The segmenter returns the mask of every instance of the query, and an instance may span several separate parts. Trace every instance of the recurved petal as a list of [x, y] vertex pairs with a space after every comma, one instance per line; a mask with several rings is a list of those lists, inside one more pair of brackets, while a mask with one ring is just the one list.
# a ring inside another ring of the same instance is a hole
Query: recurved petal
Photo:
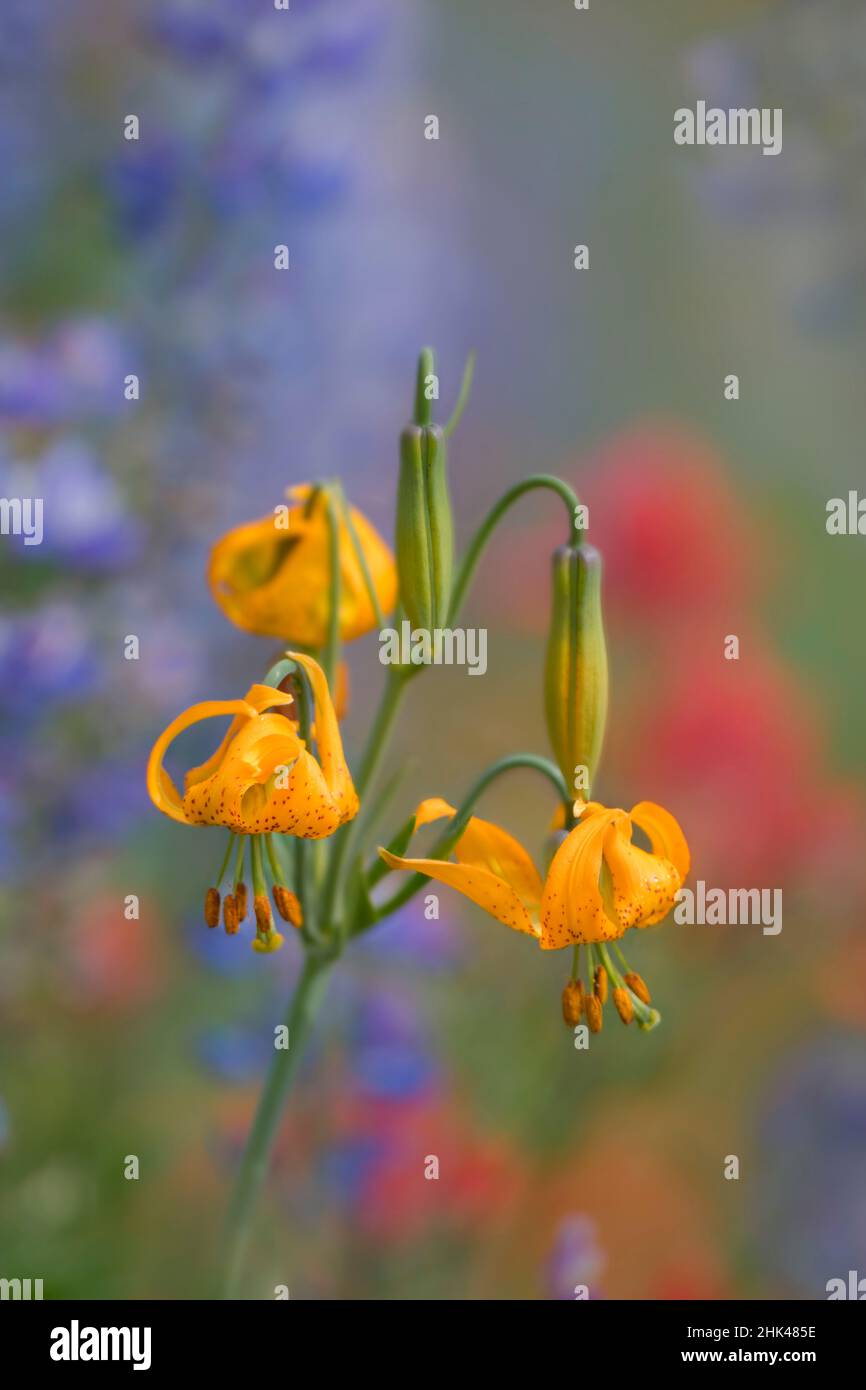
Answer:
[[217, 749], [206, 762], [189, 770], [185, 776], [185, 789], [212, 776], [222, 762], [233, 740], [250, 717], [272, 707], [278, 707], [292, 704], [293, 696], [272, 687], [261, 684], [255, 684], [248, 690], [243, 702], [246, 712], [234, 718], [221, 743]]
[[442, 798], [432, 797], [426, 799], [420, 803], [415, 812], [415, 828], [418, 829], [445, 817], [451, 817], [456, 814], [456, 810]]
[[337, 811], [339, 825], [357, 815], [359, 801], [344, 754], [339, 727], [324, 672], [315, 660], [303, 653], [291, 651], [287, 655], [305, 670], [309, 678], [313, 693], [315, 708], [314, 712], [318, 758], [324, 779]]
[[603, 854], [610, 876], [612, 887], [613, 910], [620, 928], [617, 935], [631, 926], [648, 926], [662, 920], [674, 905], [675, 895], [682, 881], [680, 874], [668, 858], [649, 853], [631, 843], [631, 830], [626, 818], [624, 824], [612, 828], [605, 840]]
[[532, 920], [526, 906], [512, 887], [488, 869], [467, 864], [428, 859], [400, 858], [381, 848], [379, 853], [390, 868], [418, 872], [455, 889], [509, 927], [537, 938], [541, 930]]
[[[191, 823], [178, 790], [164, 766], [165, 755], [170, 745], [178, 735], [195, 724], [209, 718], [230, 715], [235, 716], [230, 731], [238, 729], [255, 716], [256, 710], [243, 700], [227, 701], [206, 701], [192, 706], [170, 723], [157, 740], [152, 749], [148, 761], [146, 778], [148, 792], [155, 806], [169, 816], [182, 823]], [[222, 751], [227, 747], [229, 739], [228, 733], [221, 746]]]
[[477, 817], [473, 817], [453, 850], [460, 864], [487, 870], [510, 886], [526, 907], [531, 918], [537, 919], [543, 885], [537, 869], [529, 854], [516, 838], [500, 827]]
[[542, 949], [554, 950], [570, 945], [610, 940], [621, 934], [605, 911], [600, 885], [604, 839], [619, 822], [627, 819], [621, 810], [607, 810], [596, 803], [589, 803], [580, 820], [558, 849], [549, 868], [541, 901]]
[[642, 801], [633, 807], [629, 816], [649, 837], [653, 853], [670, 861], [680, 876], [680, 883], [684, 882], [690, 867], [690, 851], [684, 835], [677, 821], [666, 809], [650, 801]]

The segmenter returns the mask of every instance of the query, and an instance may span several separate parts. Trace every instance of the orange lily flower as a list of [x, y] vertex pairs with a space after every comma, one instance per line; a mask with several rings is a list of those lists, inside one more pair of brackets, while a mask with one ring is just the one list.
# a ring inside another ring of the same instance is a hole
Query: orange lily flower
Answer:
[[[359, 802], [343, 752], [339, 727], [324, 673], [315, 660], [294, 650], [287, 655], [306, 671], [313, 691], [317, 757], [298, 734], [298, 725], [276, 709], [293, 704], [293, 695], [264, 685], [253, 685], [242, 700], [208, 701], [192, 706], [165, 728], [151, 751], [147, 769], [147, 789], [155, 806], [173, 819], [189, 825], [220, 825], [245, 836], [276, 832], [314, 839], [326, 837], [357, 814]], [[182, 797], [164, 766], [165, 753], [178, 734], [204, 719], [234, 715], [227, 733], [210, 759], [187, 773]]]
[[[247, 631], [309, 647], [321, 647], [327, 639], [329, 622], [330, 538], [327, 497], [324, 489], [305, 484], [287, 489], [286, 496], [295, 503], [284, 511], [285, 525], [281, 526], [275, 513], [230, 530], [212, 547], [207, 580], [214, 599], [230, 622]], [[340, 581], [339, 625], [341, 640], [352, 640], [375, 628], [378, 621], [358, 552], [359, 548], [382, 613], [390, 613], [397, 600], [397, 573], [393, 554], [371, 523], [356, 508], [348, 508], [349, 521], [340, 507], [337, 526]]]
[[[584, 805], [577, 823], [557, 849], [544, 880], [524, 847], [502, 828], [473, 816], [453, 849], [456, 862], [397, 856], [382, 848], [379, 853], [389, 868], [417, 872], [457, 889], [506, 925], [535, 938], [542, 950], [556, 950], [569, 946], [586, 946], [593, 994], [607, 996], [606, 974], [614, 975], [614, 1000], [625, 1023], [649, 1001], [649, 994], [639, 976], [629, 971], [622, 980], [607, 954], [606, 945], [622, 936], [630, 927], [644, 927], [661, 921], [674, 905], [676, 894], [688, 874], [690, 858], [686, 840], [673, 815], [652, 802], [640, 802], [630, 813], [591, 802]], [[416, 813], [416, 827], [455, 813], [454, 808], [437, 797], [422, 802]], [[631, 842], [634, 825], [642, 829], [651, 843], [650, 853]], [[595, 1006], [586, 1013], [594, 1032]], [[593, 962], [596, 957], [604, 980], [594, 973]], [[580, 1017], [581, 1007], [575, 1007], [573, 1023]], [[596, 1024], [601, 1027], [601, 997]]]

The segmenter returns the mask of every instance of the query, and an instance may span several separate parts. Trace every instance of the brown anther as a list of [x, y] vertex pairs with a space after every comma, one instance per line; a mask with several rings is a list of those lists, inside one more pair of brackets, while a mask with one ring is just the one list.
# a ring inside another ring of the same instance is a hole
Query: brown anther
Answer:
[[583, 1006], [583, 988], [581, 983], [571, 980], [565, 987], [562, 994], [562, 1013], [564, 1022], [570, 1027], [574, 1027], [580, 1022]]
[[204, 908], [204, 919], [208, 928], [213, 928], [217, 926], [219, 922], [220, 912], [220, 894], [218, 889], [212, 887], [207, 890]]
[[230, 935], [236, 934], [239, 928], [239, 918], [237, 906], [237, 901], [234, 895], [228, 894], [223, 902], [223, 920], [226, 933]]
[[266, 895], [256, 895], [254, 899], [254, 912], [258, 931], [262, 933], [266, 933], [272, 928], [272, 914], [269, 900]]
[[608, 995], [608, 977], [607, 972], [603, 965], [599, 965], [595, 968], [594, 979], [594, 993], [602, 1005], [606, 1003]]
[[591, 1032], [596, 1033], [600, 1032], [602, 1028], [603, 1016], [603, 1010], [601, 1002], [597, 996], [593, 994], [586, 995], [584, 1004], [587, 1022]]
[[243, 922], [246, 918], [248, 909], [247, 888], [245, 882], [240, 882], [235, 885], [235, 890], [234, 894], [239, 922]]
[[274, 902], [282, 919], [297, 928], [303, 926], [303, 915], [300, 903], [296, 895], [283, 885], [275, 884], [273, 888], [273, 894]]
[[620, 1018], [624, 1024], [628, 1024], [632, 1022], [634, 1015], [634, 1011], [632, 1001], [628, 991], [622, 987], [618, 987], [613, 989], [613, 1001]]
[[624, 977], [626, 985], [641, 1002], [647, 1005], [651, 1004], [651, 998], [650, 993], [645, 983], [640, 975], [635, 972], [629, 972]]

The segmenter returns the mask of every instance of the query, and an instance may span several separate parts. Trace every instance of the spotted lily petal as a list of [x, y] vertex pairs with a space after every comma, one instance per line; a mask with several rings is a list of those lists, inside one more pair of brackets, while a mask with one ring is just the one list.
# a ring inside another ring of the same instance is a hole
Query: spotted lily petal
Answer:
[[[313, 691], [317, 757], [305, 746], [293, 721], [272, 710], [292, 704], [293, 695], [262, 685], [252, 686], [244, 701], [208, 702], [194, 706], [170, 725], [155, 743], [148, 764], [148, 790], [157, 807], [173, 818], [188, 824], [223, 825], [238, 833], [253, 834], [276, 831], [306, 838], [323, 838], [357, 813], [358, 800], [345, 759], [338, 725], [323, 671], [313, 659], [301, 653], [288, 653], [308, 674]], [[182, 798], [164, 767], [164, 757], [174, 737], [202, 719], [231, 714], [235, 718], [213, 757], [187, 774]]]
[[[540, 877], [529, 855], [516, 839], [494, 824], [472, 817], [454, 849], [458, 863], [433, 859], [415, 859], [396, 856], [383, 849], [378, 852], [390, 868], [418, 872], [456, 889], [508, 926], [535, 937], [540, 935], [537, 918], [542, 886]], [[416, 827], [455, 813], [453, 808], [439, 798], [433, 798], [421, 803], [416, 812]]]

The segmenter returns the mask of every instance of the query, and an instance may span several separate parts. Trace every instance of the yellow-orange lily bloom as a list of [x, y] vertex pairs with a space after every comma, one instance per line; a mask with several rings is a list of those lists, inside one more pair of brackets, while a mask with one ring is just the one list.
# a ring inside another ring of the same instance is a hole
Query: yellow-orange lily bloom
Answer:
[[[381, 848], [380, 855], [391, 868], [419, 872], [457, 889], [506, 925], [536, 938], [541, 949], [555, 950], [574, 945], [602, 943], [619, 938], [629, 927], [643, 927], [660, 921], [674, 905], [675, 897], [689, 870], [689, 850], [682, 831], [673, 816], [657, 804], [642, 801], [628, 813], [590, 801], [583, 809], [578, 823], [556, 851], [544, 882], [528, 853], [516, 839], [497, 826], [473, 816], [453, 850], [457, 862], [399, 857]], [[416, 827], [455, 813], [453, 808], [437, 797], [421, 803], [416, 813]], [[644, 831], [651, 843], [651, 853], [632, 843], [634, 825]]]
[[[237, 833], [255, 835], [274, 831], [312, 839], [327, 837], [357, 813], [359, 802], [345, 758], [338, 724], [324, 672], [313, 658], [294, 651], [287, 653], [308, 674], [313, 694], [317, 757], [306, 747], [296, 723], [274, 709], [292, 704], [293, 695], [265, 685], [253, 685], [242, 700], [208, 701], [192, 706], [169, 725], [155, 742], [147, 766], [147, 789], [155, 806], [173, 819], [189, 825], [222, 825]], [[182, 797], [164, 766], [165, 753], [178, 734], [204, 719], [234, 715], [227, 733], [211, 759], [187, 773]]]
[[[295, 503], [279, 516], [272, 514], [233, 529], [216, 542], [209, 557], [208, 582], [215, 601], [229, 620], [244, 630], [308, 647], [320, 647], [327, 641], [330, 609], [330, 533], [326, 491], [304, 484], [288, 489], [285, 495]], [[338, 546], [340, 577], [339, 625], [341, 640], [352, 640], [375, 628], [377, 619], [355, 543], [360, 547], [382, 614], [390, 613], [396, 602], [398, 580], [393, 554], [371, 523], [356, 508], [349, 508], [351, 530], [342, 509], [338, 509]]]

